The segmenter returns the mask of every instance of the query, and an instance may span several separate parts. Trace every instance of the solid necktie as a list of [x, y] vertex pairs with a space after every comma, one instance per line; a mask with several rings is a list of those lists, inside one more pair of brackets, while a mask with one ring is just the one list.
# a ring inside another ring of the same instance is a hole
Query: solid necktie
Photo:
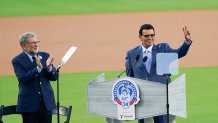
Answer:
[[[41, 89], [41, 81], [39, 79], [38, 88], [39, 86], [38, 93], [40, 96], [40, 100], [42, 100]], [[34, 56], [32, 56], [33, 63], [36, 67], [37, 66], [36, 61], [36, 57]], [[41, 74], [35, 74], [35, 78], [39, 78], [39, 75]]]
[[36, 64], [36, 57], [34, 56], [32, 56], [33, 64], [37, 65]]
[[145, 63], [147, 72], [150, 73], [151, 65], [151, 52], [150, 51], [146, 51], [145, 56], [147, 56], [147, 59]]

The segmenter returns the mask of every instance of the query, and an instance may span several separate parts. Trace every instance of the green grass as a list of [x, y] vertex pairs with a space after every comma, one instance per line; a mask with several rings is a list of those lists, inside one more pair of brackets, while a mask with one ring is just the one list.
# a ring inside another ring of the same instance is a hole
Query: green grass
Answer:
[[178, 123], [213, 123], [218, 122], [217, 111], [218, 113], [218, 108], [217, 104], [218, 100], [218, 94], [217, 96], [218, 90], [218, 67], [211, 67], [205, 68], [207, 67], [203, 68], [196, 68], [182, 69], [181, 72], [186, 73], [187, 76], [186, 80], [187, 92], [187, 107], [188, 119], [178, 119]]
[[[186, 73], [187, 97], [187, 109], [188, 117], [187, 119], [177, 118], [177, 123], [218, 123], [218, 118], [217, 116], [218, 108], [217, 104], [218, 100], [218, 67], [202, 67], [200, 68], [186, 68], [180, 70], [180, 76], [182, 73]], [[98, 123], [105, 122], [105, 118], [93, 115], [87, 112], [86, 93], [86, 87], [88, 82], [96, 77], [101, 72], [95, 72], [91, 73], [66, 73], [60, 75], [60, 104], [65, 106], [72, 105], [73, 109], [71, 117], [71, 123]], [[9, 105], [16, 104], [18, 89], [18, 84], [15, 76], [0, 76], [0, 104]], [[13, 115], [11, 116], [4, 117], [4, 122], [12, 122], [16, 119], [17, 123], [21, 122], [21, 117]], [[106, 79], [111, 79], [116, 77], [120, 71], [113, 72], [106, 72]], [[56, 84], [55, 81], [52, 85], [56, 94]], [[136, 123], [136, 121], [131, 121], [130, 123]], [[54, 122], [56, 122], [56, 117], [54, 117]], [[177, 78], [174, 75], [173, 78]]]
[[179, 10], [201, 10], [214, 9], [218, 9], [218, 1], [216, 0], [63, 0], [65, 1], [57, 0], [0, 0], [0, 17], [17, 16], [21, 16], [54, 15], [79, 14], [101, 13], [105, 13], [128, 12], [133, 12], [152, 11], [156, 11]]

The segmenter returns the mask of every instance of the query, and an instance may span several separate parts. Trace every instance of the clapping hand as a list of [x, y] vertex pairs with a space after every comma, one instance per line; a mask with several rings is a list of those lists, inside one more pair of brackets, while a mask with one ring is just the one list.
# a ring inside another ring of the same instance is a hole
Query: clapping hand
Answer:
[[49, 57], [46, 62], [46, 65], [48, 68], [52, 65], [54, 61], [54, 57], [53, 56], [49, 56]]
[[38, 67], [42, 69], [43, 67], [41, 63], [41, 60], [42, 58], [39, 54], [36, 58], [36, 63]]

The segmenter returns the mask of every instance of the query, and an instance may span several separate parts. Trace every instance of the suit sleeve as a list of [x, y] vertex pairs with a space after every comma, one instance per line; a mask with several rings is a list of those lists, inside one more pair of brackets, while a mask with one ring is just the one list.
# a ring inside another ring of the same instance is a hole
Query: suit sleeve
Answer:
[[47, 73], [49, 80], [54, 81], [58, 80], [57, 79], [57, 73], [56, 69], [52, 64], [52, 70], [49, 72], [47, 68]]
[[167, 43], [160, 44], [160, 47], [162, 47], [161, 50], [163, 47], [164, 51], [165, 52], [173, 52], [177, 53], [179, 58], [183, 57], [184, 56], [188, 53], [189, 48], [191, 44], [192, 43], [188, 43], [184, 41], [184, 42], [178, 49], [174, 49], [170, 47]]
[[24, 70], [24, 67], [21, 62], [17, 59], [13, 59], [12, 62], [12, 63], [14, 70], [19, 82], [24, 82], [22, 83], [31, 84], [29, 83], [33, 82], [34, 78], [38, 76], [39, 72], [38, 74], [38, 71], [36, 67], [27, 71]]
[[178, 50], [178, 57], [180, 58], [184, 56], [188, 53], [189, 49], [189, 47], [190, 47], [192, 42], [190, 43], [188, 43], [184, 41], [184, 43], [182, 45]]

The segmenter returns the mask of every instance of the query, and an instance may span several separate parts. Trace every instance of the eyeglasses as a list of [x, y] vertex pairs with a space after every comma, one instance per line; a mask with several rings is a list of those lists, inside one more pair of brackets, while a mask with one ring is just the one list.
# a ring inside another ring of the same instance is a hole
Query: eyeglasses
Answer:
[[154, 37], [156, 35], [154, 34], [149, 34], [145, 35], [141, 35], [145, 38]]
[[41, 43], [39, 42], [41, 41], [32, 41], [34, 42], [26, 43], [32, 45], [37, 44]]

